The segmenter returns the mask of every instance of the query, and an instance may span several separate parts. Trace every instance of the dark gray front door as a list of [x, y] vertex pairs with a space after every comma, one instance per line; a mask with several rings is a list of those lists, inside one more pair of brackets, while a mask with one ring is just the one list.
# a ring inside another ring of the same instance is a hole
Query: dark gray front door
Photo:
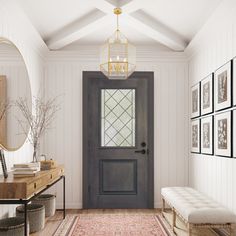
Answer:
[[153, 111], [153, 72], [135, 72], [128, 80], [108, 80], [101, 72], [84, 72], [83, 75], [83, 208], [153, 208], [153, 129]]

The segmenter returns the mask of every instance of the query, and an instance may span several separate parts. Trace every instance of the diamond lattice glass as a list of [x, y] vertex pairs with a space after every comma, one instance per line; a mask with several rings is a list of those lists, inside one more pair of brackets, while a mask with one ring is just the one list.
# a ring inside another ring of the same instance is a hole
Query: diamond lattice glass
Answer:
[[101, 92], [101, 147], [135, 147], [135, 89], [102, 89]]

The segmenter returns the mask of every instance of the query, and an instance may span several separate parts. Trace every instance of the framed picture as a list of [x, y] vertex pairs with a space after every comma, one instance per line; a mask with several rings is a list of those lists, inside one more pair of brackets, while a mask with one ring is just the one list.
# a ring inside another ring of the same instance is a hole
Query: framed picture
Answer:
[[214, 78], [215, 82], [214, 84], [215, 90], [215, 99], [214, 97], [215, 105], [215, 111], [218, 111], [226, 108], [231, 107], [232, 103], [231, 93], [232, 77], [232, 61], [229, 62], [217, 70], [216, 69]]
[[201, 81], [201, 115], [203, 115], [208, 114], [213, 112], [213, 79], [214, 75], [213, 73]]
[[215, 149], [215, 155], [229, 157], [231, 157], [231, 142], [232, 134], [231, 136], [232, 130], [231, 131], [232, 125], [232, 112], [230, 111], [226, 111], [228, 112], [225, 112], [215, 115], [215, 125], [214, 123], [215, 130], [214, 135], [215, 133], [215, 139], [214, 137], [215, 143], [214, 145]]
[[195, 119], [197, 120], [192, 120], [191, 123], [191, 152], [194, 153], [200, 153], [200, 119]]
[[199, 116], [200, 116], [200, 83], [197, 84], [191, 87], [191, 118], [195, 118]]
[[213, 155], [213, 116], [209, 116], [201, 119], [201, 152], [202, 154]]
[[233, 157], [235, 157], [236, 159], [236, 110], [233, 110]]
[[233, 104], [235, 107], [236, 103], [236, 58], [234, 58], [233, 63]]

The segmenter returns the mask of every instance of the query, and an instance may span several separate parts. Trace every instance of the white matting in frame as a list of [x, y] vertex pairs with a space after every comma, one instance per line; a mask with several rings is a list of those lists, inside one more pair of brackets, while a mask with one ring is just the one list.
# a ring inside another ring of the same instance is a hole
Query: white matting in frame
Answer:
[[191, 152], [194, 153], [200, 153], [200, 119], [195, 119], [197, 120], [192, 120], [191, 123]]
[[236, 110], [233, 110], [233, 157], [235, 157], [236, 159]]
[[231, 87], [232, 83], [231, 68], [232, 62], [230, 61], [224, 65], [217, 70], [215, 71], [214, 78], [214, 85], [215, 89], [214, 96], [215, 107], [215, 111], [218, 111], [226, 108], [231, 107], [232, 101]]
[[231, 157], [231, 148], [232, 142], [231, 144], [232, 132], [232, 123], [231, 116], [232, 118], [232, 113], [231, 111], [227, 111], [215, 115], [215, 119], [214, 128], [215, 126], [214, 134], [215, 138], [214, 136], [215, 144], [214, 142], [215, 151], [215, 155], [229, 157]]
[[233, 105], [236, 106], [236, 58], [234, 58], [233, 63]]
[[204, 154], [213, 155], [213, 116], [208, 116], [201, 119], [201, 153]]
[[213, 72], [212, 74], [205, 78], [201, 81], [201, 115], [203, 115], [208, 114], [213, 112]]
[[197, 84], [191, 87], [191, 118], [194, 118], [200, 116], [200, 83], [197, 83]]

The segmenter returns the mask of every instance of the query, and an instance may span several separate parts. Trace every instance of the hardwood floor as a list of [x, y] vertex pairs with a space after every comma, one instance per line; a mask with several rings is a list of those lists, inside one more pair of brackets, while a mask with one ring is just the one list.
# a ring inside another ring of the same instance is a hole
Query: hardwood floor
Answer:
[[[67, 210], [66, 214], [95, 214], [93, 213], [100, 214], [106, 213], [113, 214], [127, 214], [136, 213], [155, 214], [160, 213], [160, 210], [158, 209], [91, 209], [87, 210]], [[45, 228], [41, 231], [36, 233], [30, 234], [30, 236], [52, 236], [60, 224], [62, 220], [63, 215], [61, 211], [57, 211], [55, 215], [54, 216], [47, 219], [46, 220], [46, 224]]]

